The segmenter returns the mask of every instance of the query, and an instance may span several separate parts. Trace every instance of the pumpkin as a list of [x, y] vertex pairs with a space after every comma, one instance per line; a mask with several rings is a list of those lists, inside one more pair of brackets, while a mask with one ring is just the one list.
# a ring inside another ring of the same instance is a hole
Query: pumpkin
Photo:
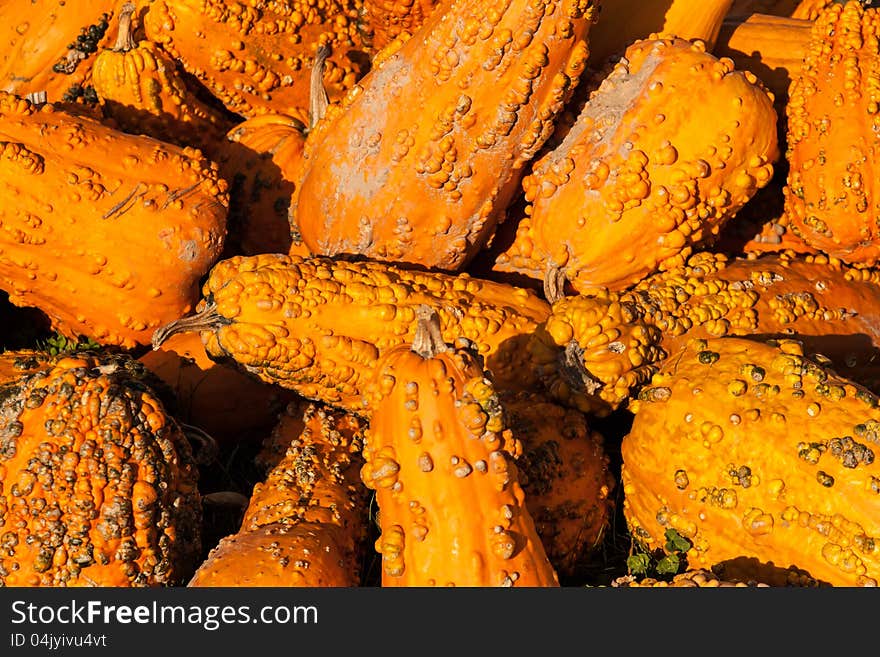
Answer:
[[703, 568], [691, 569], [675, 574], [669, 581], [652, 577], [646, 577], [639, 579], [629, 576], [622, 576], [612, 581], [611, 586], [615, 588], [713, 588], [747, 587], [751, 586], [758, 587], [767, 587], [767, 584], [754, 582], [725, 580], [720, 578], [710, 570]]
[[199, 280], [221, 254], [226, 233], [227, 199], [226, 183], [219, 178], [216, 165], [204, 158], [200, 152], [163, 143], [145, 136], [128, 135], [83, 116], [75, 116], [55, 109], [51, 104], [38, 107], [16, 96], [0, 92], [0, 163], [4, 200], [0, 212], [0, 285], [14, 305], [39, 307], [51, 318], [53, 329], [73, 338], [85, 334], [101, 343], [129, 347], [148, 343], [156, 328], [190, 311], [197, 301]]
[[56, 102], [80, 93], [90, 85], [91, 67], [99, 50], [114, 39], [115, 27], [112, 23], [118, 0], [4, 0], [0, 9], [0, 44], [0, 90], [23, 96], [33, 92], [45, 92], [49, 101]]
[[135, 360], [87, 353], [54, 358], [25, 351], [21, 373], [0, 383], [0, 564], [0, 584], [7, 586], [152, 586], [181, 584], [192, 575], [200, 555], [201, 511], [194, 460], [183, 433], [148, 386]]
[[105, 116], [113, 119], [118, 127], [126, 132], [148, 135], [164, 141], [180, 145], [197, 147], [210, 154], [215, 143], [223, 138], [234, 122], [230, 117], [199, 99], [196, 95], [188, 90], [174, 60], [148, 40], [135, 41], [132, 20], [136, 7], [133, 2], [125, 2], [117, 14], [118, 27], [115, 45], [101, 49], [95, 58], [92, 68], [92, 85], [99, 99]]
[[849, 266], [823, 255], [798, 256], [790, 252], [733, 260], [722, 254], [703, 252], [694, 255], [681, 267], [649, 277], [628, 292], [567, 296], [553, 304], [550, 317], [533, 333], [530, 350], [537, 374], [555, 399], [586, 411], [604, 414], [636, 396], [661, 364], [690, 338], [729, 336], [799, 337], [811, 351], [823, 354], [845, 375], [880, 392], [880, 335], [875, 317], [880, 298], [880, 272]]
[[173, 336], [158, 349], [146, 352], [138, 360], [167, 386], [175, 400], [175, 417], [188, 425], [193, 425], [207, 433], [223, 448], [245, 440], [261, 431], [269, 430], [287, 404], [298, 397], [290, 391], [264, 383], [236, 368], [234, 364], [217, 362], [209, 358], [198, 335], [190, 332]]
[[[459, 272], [486, 245], [518, 187], [525, 167], [553, 130], [553, 122], [577, 83], [587, 55], [586, 37], [594, 7], [591, 0], [451, 0], [433, 13], [409, 40], [394, 42], [374, 59], [372, 70], [315, 127], [306, 143], [301, 186], [293, 199], [293, 218], [310, 252], [324, 255], [359, 254], [373, 259]], [[423, 108], [415, 122], [412, 108]]]
[[370, 47], [375, 51], [381, 50], [396, 38], [403, 35], [410, 35], [419, 28], [440, 4], [440, 0], [363, 0], [362, 23], [369, 36]]
[[222, 539], [212, 550], [188, 583], [188, 587], [227, 586], [273, 586], [278, 587], [357, 586], [360, 581], [361, 551], [367, 528], [367, 493], [359, 478], [362, 461], [360, 453], [364, 423], [351, 415], [310, 403], [299, 416], [301, 422], [287, 423], [283, 417], [274, 430], [276, 441], [287, 440], [288, 448], [282, 459], [271, 470], [264, 481], [255, 485], [239, 531]]
[[831, 3], [814, 21], [803, 66], [791, 84], [787, 116], [787, 156], [790, 166], [786, 188], [785, 210], [792, 230], [810, 246], [847, 262], [874, 265], [880, 260], [880, 231], [876, 219], [880, 203], [873, 190], [875, 158], [880, 147], [880, 121], [877, 117], [877, 104], [880, 97], [875, 80], [880, 73], [880, 10], [862, 7], [857, 1], [844, 4]]
[[704, 42], [707, 50], [711, 52], [723, 20], [730, 10], [735, 0], [651, 0], [639, 2], [637, 8], [628, 0], [602, 0], [599, 4], [600, 9], [591, 34], [590, 53], [590, 67], [599, 70], [609, 59], [621, 56], [631, 44], [654, 34]]
[[576, 577], [579, 570], [587, 565], [609, 529], [614, 507], [612, 493], [616, 485], [604, 446], [604, 437], [594, 429], [586, 415], [574, 409], [566, 408], [534, 392], [504, 393], [499, 393], [506, 425], [522, 445], [522, 452], [516, 459], [519, 480], [525, 495], [525, 503], [549, 559], [560, 577]]
[[449, 346], [443, 341], [437, 313], [422, 305], [412, 343], [391, 347], [378, 364], [363, 401], [371, 417], [362, 448], [365, 462], [360, 475], [368, 488], [375, 491], [381, 533], [375, 545], [382, 558], [382, 586], [558, 586], [558, 579], [544, 549], [525, 501], [514, 460], [521, 448], [511, 431], [505, 428], [500, 400], [477, 354], [466, 346]]
[[[527, 207], [510, 248], [496, 258], [495, 270], [529, 273], [537, 277], [564, 275], [575, 291], [584, 293], [601, 288], [616, 290], [628, 288], [652, 272], [679, 265], [697, 245], [712, 240], [727, 221], [771, 179], [778, 154], [776, 116], [771, 97], [750, 73], [734, 70], [730, 60], [718, 59], [705, 51], [701, 44], [678, 39], [651, 38], [634, 43], [580, 112], [572, 128], [559, 145], [538, 159], [522, 182]], [[686, 93], [691, 101], [683, 104], [674, 99]]]
[[718, 564], [753, 565], [753, 579], [772, 582], [793, 565], [820, 583], [836, 586], [876, 586], [880, 577], [880, 518], [876, 512], [880, 485], [880, 463], [873, 459], [880, 425], [877, 396], [805, 355], [802, 344], [789, 339], [769, 343], [726, 337], [692, 341], [671, 355], [639, 400], [630, 406], [636, 417], [621, 446], [625, 518], [634, 538], [651, 549], [661, 546], [666, 529], [672, 528], [692, 544], [686, 556], [690, 568], [712, 568]]
[[304, 258], [277, 254], [266, 254], [248, 257], [238, 256], [222, 260], [213, 267], [203, 287], [203, 299], [196, 314], [173, 321], [154, 334], [154, 348], [176, 333], [198, 331], [211, 358], [229, 358], [261, 380], [293, 390], [305, 397], [360, 413], [364, 386], [382, 353], [392, 346], [409, 343], [415, 331], [415, 311], [421, 303], [436, 307], [447, 340], [463, 337], [473, 342], [502, 388], [514, 390], [527, 387], [533, 381], [526, 346], [532, 331], [549, 315], [549, 305], [532, 291], [473, 278], [465, 274], [453, 275], [407, 270], [382, 262], [350, 262], [323, 257]]
[[317, 48], [324, 43], [333, 51], [327, 60], [324, 79], [330, 99], [337, 100], [369, 69], [370, 60], [358, 26], [359, 0], [329, 0], [318, 6], [294, 0], [254, 0], [246, 3], [221, 0], [155, 0], [149, 6], [144, 18], [145, 35], [176, 60], [232, 112], [248, 118], [267, 112], [288, 114], [308, 124], [310, 72]]

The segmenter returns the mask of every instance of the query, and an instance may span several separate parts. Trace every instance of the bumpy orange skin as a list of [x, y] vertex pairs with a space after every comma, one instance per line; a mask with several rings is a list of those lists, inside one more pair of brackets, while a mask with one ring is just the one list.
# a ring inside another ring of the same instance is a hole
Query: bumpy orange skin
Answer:
[[461, 336], [473, 341], [502, 389], [522, 389], [533, 383], [526, 345], [533, 330], [549, 316], [549, 305], [533, 292], [503, 284], [479, 280], [463, 274], [457, 276], [406, 270], [381, 262], [349, 262], [322, 257], [308, 258], [266, 254], [225, 259], [213, 268], [203, 288], [202, 310], [212, 310], [207, 322], [187, 330], [199, 330], [208, 354], [215, 358], [230, 358], [264, 381], [296, 391], [301, 395], [359, 413], [365, 386], [380, 355], [393, 346], [409, 343], [414, 334], [415, 310], [422, 303], [437, 309], [445, 339], [452, 341]]
[[255, 431], [269, 430], [277, 420], [278, 414], [297, 396], [291, 391], [266, 384], [238, 370], [233, 364], [216, 362], [209, 358], [198, 334], [181, 334], [172, 337], [157, 350], [151, 350], [138, 359], [151, 372], [166, 384], [176, 398], [175, 417], [181, 421], [204, 430], [221, 445], [232, 445], [253, 435]]
[[365, 401], [371, 420], [365, 436], [362, 478], [368, 488], [375, 490], [381, 533], [375, 548], [382, 556], [382, 586], [558, 586], [558, 578], [546, 554], [525, 501], [514, 459], [521, 445], [504, 425], [499, 398], [474, 352], [462, 347], [423, 355], [412, 350], [407, 344], [389, 350], [377, 368]]
[[183, 433], [131, 364], [84, 354], [61, 358], [45, 358], [18, 377], [0, 383], [0, 561], [0, 584], [7, 586], [153, 586], [182, 584], [190, 577], [200, 556], [201, 512], [195, 464]]
[[877, 175], [875, 162], [880, 154], [880, 115], [877, 110], [880, 94], [877, 82], [880, 71], [880, 10], [863, 8], [853, 0], [845, 5], [830, 4], [814, 22], [803, 66], [791, 85], [788, 109], [787, 157], [790, 163], [786, 193], [786, 209], [792, 229], [811, 246], [847, 262], [874, 265], [880, 260], [880, 228], [876, 220], [880, 207], [880, 196], [873, 185]]
[[47, 105], [39, 108], [11, 94], [0, 93], [0, 189], [5, 200], [0, 209], [0, 285], [15, 305], [38, 307], [49, 316], [55, 329], [69, 336], [86, 335], [102, 343], [131, 347], [148, 343], [154, 329], [190, 311], [198, 300], [199, 280], [221, 255], [226, 232], [227, 199], [226, 182], [219, 178], [216, 165], [193, 149], [184, 149], [143, 136], [128, 135], [87, 118], [67, 114]]
[[101, 104], [104, 115], [114, 120], [119, 128], [127, 132], [146, 135], [183, 146], [198, 147], [211, 156], [213, 144], [221, 140], [233, 124], [231, 117], [203, 102], [187, 88], [174, 60], [150, 40], [136, 40], [134, 27], [129, 21], [131, 7], [126, 7], [118, 14], [122, 17], [117, 43], [99, 50], [92, 67], [91, 82]]
[[880, 305], [880, 274], [870, 269], [852, 267], [825, 256], [798, 256], [793, 253], [768, 254], [761, 257], [730, 260], [724, 255], [704, 252], [695, 255], [682, 267], [650, 277], [627, 293], [569, 296], [555, 303], [550, 318], [535, 332], [529, 347], [540, 379], [555, 398], [586, 411], [603, 414], [634, 396], [664, 361], [690, 338], [732, 336], [799, 337], [811, 352], [824, 354], [843, 375], [880, 392], [880, 326], [876, 310]]
[[704, 569], [689, 569], [684, 572], [675, 575], [669, 580], [665, 580], [649, 577], [638, 579], [628, 576], [615, 579], [610, 586], [617, 588], [720, 588], [759, 586], [766, 588], [767, 584], [722, 579], [710, 570]]
[[285, 455], [271, 470], [264, 481], [255, 486], [239, 532], [222, 539], [189, 582], [190, 587], [221, 586], [357, 586], [360, 582], [360, 559], [368, 521], [368, 497], [359, 475], [363, 461], [360, 454], [365, 423], [351, 415], [310, 403], [301, 414], [300, 406], [291, 406], [299, 421], [283, 416], [273, 431], [273, 440], [280, 443], [286, 438], [288, 446]]
[[228, 254], [254, 255], [264, 253], [287, 253], [304, 256], [310, 255], [295, 225], [289, 222], [291, 199], [299, 179], [306, 134], [305, 125], [297, 118], [275, 113], [267, 113], [238, 123], [210, 150], [223, 176], [230, 184], [229, 233], [226, 244]]
[[548, 268], [562, 268], [575, 291], [586, 292], [600, 288], [625, 289], [654, 271], [679, 265], [696, 246], [711, 238], [773, 175], [773, 163], [778, 158], [776, 116], [771, 97], [749, 72], [734, 71], [731, 60], [720, 60], [705, 51], [703, 45], [679, 39], [650, 38], [631, 45], [623, 59], [590, 98], [561, 144], [537, 160], [523, 183], [528, 215], [520, 221], [513, 245], [496, 259], [496, 271], [531, 270], [540, 280]]
[[526, 504], [551, 563], [560, 576], [572, 576], [588, 562], [607, 530], [614, 508], [612, 493], [616, 484], [611, 473], [602, 435], [593, 430], [586, 415], [576, 410], [564, 407], [532, 392], [500, 395], [507, 425], [513, 434], [522, 444], [522, 453], [516, 460], [520, 481], [526, 497]]
[[247, 118], [267, 112], [282, 112], [308, 123], [309, 80], [316, 49], [325, 42], [333, 49], [325, 67], [324, 82], [331, 101], [340, 98], [369, 68], [369, 58], [358, 27], [359, 0], [331, 0], [318, 6], [305, 0], [254, 0], [246, 3], [221, 0], [156, 0], [150, 4], [144, 19], [146, 37], [157, 44], [204, 84], [229, 110]]
[[690, 568], [708, 568], [728, 562], [740, 565], [753, 559], [755, 580], [795, 567], [819, 582], [836, 586], [877, 586], [880, 575], [880, 516], [876, 513], [880, 486], [880, 464], [874, 457], [880, 430], [880, 413], [877, 396], [805, 357], [798, 342], [784, 341], [774, 346], [737, 337], [693, 341], [669, 359], [639, 401], [630, 406], [636, 415], [630, 432], [622, 442], [624, 513], [633, 537], [651, 549], [663, 546], [665, 529], [672, 528], [693, 543], [686, 556]]
[[707, 44], [707, 48], [711, 51], [723, 20], [730, 10], [735, 0], [652, 0], [638, 2], [637, 9], [630, 0], [602, 0], [591, 39], [590, 67], [600, 69], [609, 58], [620, 57], [633, 42], [657, 34], [691, 40], [698, 39]]
[[115, 40], [115, 27], [112, 23], [119, 0], [4, 0], [2, 4], [2, 20], [0, 24], [0, 90], [23, 96], [35, 92], [45, 91], [49, 102], [60, 102], [73, 85], [87, 85], [90, 80], [92, 65], [99, 50]]
[[493, 234], [518, 186], [523, 170], [553, 130], [553, 122], [578, 80], [587, 54], [586, 36], [594, 8], [591, 0], [452, 0], [432, 15], [410, 40], [389, 46], [369, 74], [315, 128], [307, 141], [302, 185], [295, 200], [294, 217], [307, 247], [316, 255], [361, 254], [374, 259], [422, 265], [452, 272], [462, 270]]
[[363, 0], [363, 7], [362, 20], [364, 28], [370, 34], [369, 41], [371, 48], [375, 51], [381, 50], [396, 38], [407, 33], [411, 34], [418, 29], [440, 4], [440, 0]]

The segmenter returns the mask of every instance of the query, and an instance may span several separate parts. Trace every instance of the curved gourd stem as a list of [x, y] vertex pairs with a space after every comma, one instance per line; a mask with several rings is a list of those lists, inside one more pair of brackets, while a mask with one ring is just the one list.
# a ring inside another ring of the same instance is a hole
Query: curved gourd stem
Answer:
[[128, 52], [134, 49], [136, 44], [132, 35], [132, 18], [136, 8], [135, 4], [131, 2], [127, 2], [121, 7], [118, 19], [118, 34], [116, 42], [113, 48], [114, 52]]
[[172, 321], [156, 330], [152, 336], [151, 343], [153, 350], [157, 349], [170, 337], [179, 333], [216, 330], [219, 326], [227, 325], [230, 321], [221, 315], [217, 310], [216, 304], [210, 303], [205, 305], [203, 310], [193, 315]]
[[543, 293], [548, 303], [553, 304], [564, 296], [564, 288], [566, 277], [564, 268], [554, 264], [553, 262], [548, 262], [543, 282]]
[[309, 130], [313, 129], [318, 122], [325, 116], [329, 103], [329, 98], [323, 83], [323, 77], [326, 61], [330, 54], [330, 47], [326, 44], [321, 44], [317, 50], [310, 77], [309, 120]]
[[422, 303], [416, 310], [417, 326], [411, 349], [425, 359], [429, 359], [450, 349], [443, 339], [441, 331], [439, 316], [434, 309]]
[[583, 362], [584, 352], [576, 340], [570, 340], [559, 355], [559, 361], [560, 371], [575, 389], [582, 389], [587, 395], [595, 395], [603, 387], [603, 382], [592, 375]]

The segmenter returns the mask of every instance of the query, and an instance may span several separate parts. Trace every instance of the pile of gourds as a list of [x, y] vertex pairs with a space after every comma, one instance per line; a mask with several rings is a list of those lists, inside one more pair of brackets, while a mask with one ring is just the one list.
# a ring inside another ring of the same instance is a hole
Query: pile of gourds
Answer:
[[[5, 316], [38, 308], [46, 324], [21, 345], [13, 320], [0, 328], [0, 584], [32, 586], [744, 586], [876, 586], [880, 577], [880, 334], [880, 195], [873, 197], [873, 165], [880, 154], [880, 13], [870, 2], [699, 0], [635, 2], [631, 0], [249, 0], [9, 0], [0, 7], [0, 277]], [[606, 561], [612, 541], [624, 558]]]

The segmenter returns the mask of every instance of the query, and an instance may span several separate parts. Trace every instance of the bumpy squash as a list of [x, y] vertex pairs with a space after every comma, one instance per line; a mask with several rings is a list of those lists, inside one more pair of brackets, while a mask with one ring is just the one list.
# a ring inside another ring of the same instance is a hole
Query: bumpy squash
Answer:
[[363, 461], [360, 455], [364, 423], [353, 416], [311, 404], [300, 416], [302, 423], [289, 424], [282, 419], [273, 432], [286, 434], [289, 447], [281, 461], [274, 466], [265, 480], [255, 486], [239, 532], [222, 539], [188, 583], [188, 587], [225, 586], [357, 586], [360, 582], [361, 552], [368, 525], [367, 492], [360, 480], [359, 473]]
[[316, 49], [323, 43], [331, 47], [332, 53], [327, 62], [324, 79], [331, 101], [340, 98], [369, 68], [369, 58], [358, 26], [359, 0], [329, 0], [319, 5], [301, 0], [253, 0], [246, 2], [219, 0], [154, 0], [143, 18], [146, 37], [156, 43], [206, 86], [230, 110], [247, 119], [265, 112], [285, 113], [308, 123], [310, 72]]
[[231, 117], [203, 102], [193, 93], [188, 90], [184, 81], [176, 69], [176, 62], [149, 40], [135, 40], [133, 18], [136, 7], [133, 2], [125, 2], [117, 13], [118, 30], [115, 45], [100, 50], [93, 63], [91, 80], [105, 116], [112, 118], [120, 129], [131, 133], [148, 135], [175, 144], [201, 148], [205, 153], [212, 154], [212, 146], [223, 138], [233, 123]]
[[[317, 124], [306, 143], [302, 184], [294, 200], [294, 219], [310, 252], [324, 255], [361, 254], [374, 259], [420, 265], [459, 272], [489, 240], [520, 183], [523, 170], [553, 130], [553, 121], [577, 83], [587, 54], [586, 36], [594, 7], [590, 0], [452, 0], [438, 8], [410, 40], [389, 46], [375, 61], [373, 70]], [[421, 120], [413, 120], [416, 107], [422, 111]]]
[[120, 0], [3, 0], [0, 14], [0, 90], [23, 96], [35, 92], [45, 92], [49, 102], [61, 102], [72, 87], [81, 89], [89, 85], [92, 64], [100, 48], [112, 42], [115, 37], [115, 27], [111, 21]]
[[632, 43], [655, 34], [691, 40], [702, 40], [706, 45], [708, 51], [712, 50], [722, 22], [735, 0], [642, 0], [635, 5], [629, 0], [602, 0], [599, 4], [600, 8], [591, 38], [590, 67], [600, 69], [611, 58], [621, 56]]
[[213, 358], [230, 358], [264, 381], [289, 388], [306, 397], [360, 413], [364, 386], [381, 354], [392, 346], [409, 343], [415, 331], [415, 309], [423, 303], [437, 309], [446, 340], [465, 337], [474, 343], [502, 389], [523, 389], [532, 383], [526, 344], [532, 331], [549, 316], [549, 305], [533, 292], [498, 283], [482, 281], [463, 274], [457, 276], [406, 270], [380, 262], [349, 262], [322, 257], [305, 258], [275, 254], [246, 257], [240, 256], [222, 260], [212, 269], [203, 287], [203, 298], [196, 315], [174, 321], [156, 332], [152, 343], [158, 348], [169, 336], [182, 331], [199, 331], [208, 353]]
[[877, 586], [880, 573], [880, 517], [876, 512], [880, 490], [880, 462], [874, 461], [880, 426], [877, 396], [804, 356], [800, 343], [784, 339], [773, 345], [736, 338], [694, 340], [670, 357], [641, 398], [630, 407], [636, 413], [631, 430], [622, 442], [624, 514], [634, 538], [651, 549], [662, 546], [664, 530], [671, 527], [693, 544], [687, 553], [689, 568], [709, 568], [729, 561], [739, 565], [754, 559], [754, 579], [767, 582], [793, 566], [820, 582], [837, 586]]
[[7, 586], [150, 586], [182, 584], [191, 576], [200, 557], [201, 511], [195, 464], [183, 433], [145, 382], [135, 360], [83, 354], [54, 359], [26, 351], [24, 373], [0, 383], [0, 555], [0, 584]]
[[755, 586], [756, 587], [767, 587], [767, 584], [754, 582], [728, 580], [720, 578], [710, 570], [701, 568], [689, 569], [684, 572], [675, 575], [669, 580], [665, 580], [649, 577], [638, 579], [628, 576], [617, 578], [611, 583], [611, 587], [620, 588], [722, 588]]
[[56, 330], [74, 338], [82, 333], [102, 343], [131, 347], [148, 343], [157, 327], [190, 311], [197, 301], [199, 280], [221, 255], [226, 232], [227, 200], [226, 183], [218, 177], [217, 167], [196, 151], [181, 148], [143, 136], [127, 135], [88, 118], [57, 111], [50, 105], [37, 107], [14, 95], [0, 92], [0, 188], [5, 202], [0, 207], [0, 285], [15, 305], [40, 307], [50, 318]]
[[505, 428], [501, 404], [477, 354], [465, 346], [450, 347], [443, 342], [437, 314], [422, 306], [412, 345], [405, 344], [390, 348], [378, 365], [364, 400], [371, 419], [364, 438], [362, 480], [376, 495], [381, 533], [375, 547], [382, 556], [382, 586], [558, 586], [557, 576], [547, 557], [525, 502], [514, 459], [522, 448], [510, 430]]
[[176, 399], [174, 411], [178, 420], [207, 432], [222, 447], [235, 444], [262, 430], [268, 431], [277, 420], [278, 415], [296, 396], [294, 392], [266, 384], [240, 371], [234, 365], [210, 360], [198, 334], [181, 334], [172, 337], [158, 349], [147, 352], [138, 359], [147, 369], [164, 382]]
[[419, 28], [440, 4], [440, 0], [363, 0], [362, 24], [369, 35], [369, 41], [371, 48], [375, 51], [381, 50], [399, 36], [410, 35]]
[[790, 166], [786, 190], [786, 209], [792, 229], [810, 245], [830, 255], [852, 263], [876, 264], [880, 259], [880, 227], [877, 222], [880, 197], [873, 187], [876, 176], [875, 162], [880, 151], [880, 119], [877, 111], [880, 95], [877, 80], [880, 75], [880, 9], [863, 9], [858, 2], [852, 1], [842, 5], [833, 3], [823, 10], [813, 25], [807, 53], [799, 73], [792, 81], [788, 109], [787, 156]]
[[880, 302], [880, 272], [851, 267], [822, 255], [800, 257], [792, 253], [768, 254], [761, 257], [730, 260], [725, 255], [705, 252], [692, 256], [684, 266], [650, 277], [628, 292], [564, 297], [553, 305], [551, 316], [535, 332], [529, 346], [537, 371], [550, 393], [564, 403], [602, 414], [635, 396], [664, 360], [690, 338], [729, 336], [799, 337], [810, 351], [825, 355], [841, 373], [880, 392], [880, 326], [875, 318]]
[[[601, 288], [622, 289], [631, 286], [650, 273], [680, 264], [698, 244], [714, 238], [722, 226], [773, 176], [773, 163], [778, 159], [776, 114], [771, 97], [750, 73], [734, 70], [730, 60], [720, 60], [705, 51], [703, 45], [679, 39], [651, 38], [634, 43], [584, 107], [561, 144], [537, 160], [523, 182], [528, 215], [519, 222], [513, 244], [496, 259], [495, 270], [531, 274], [540, 280], [548, 272], [561, 271], [579, 293]], [[687, 103], [678, 102], [683, 95], [690, 97]]]
[[522, 453], [516, 458], [519, 480], [525, 495], [525, 502], [552, 565], [560, 577], [576, 576], [577, 571], [587, 564], [609, 527], [614, 508], [612, 493], [616, 485], [604, 447], [604, 437], [591, 427], [588, 418], [578, 411], [564, 407], [532, 392], [499, 393], [506, 425], [522, 444]]

